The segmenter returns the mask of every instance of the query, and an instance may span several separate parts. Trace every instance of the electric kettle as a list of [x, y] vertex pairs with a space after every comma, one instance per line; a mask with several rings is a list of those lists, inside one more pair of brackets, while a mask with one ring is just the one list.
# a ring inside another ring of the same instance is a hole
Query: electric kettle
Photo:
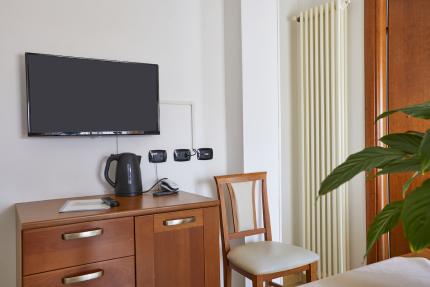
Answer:
[[[118, 196], [134, 196], [142, 194], [142, 185], [140, 165], [141, 160], [141, 156], [131, 153], [122, 153], [120, 154], [112, 154], [107, 160], [104, 173], [105, 178], [109, 184], [115, 188], [115, 194]], [[117, 161], [117, 166], [116, 170], [115, 181], [112, 181], [109, 175], [109, 171], [112, 161]]]

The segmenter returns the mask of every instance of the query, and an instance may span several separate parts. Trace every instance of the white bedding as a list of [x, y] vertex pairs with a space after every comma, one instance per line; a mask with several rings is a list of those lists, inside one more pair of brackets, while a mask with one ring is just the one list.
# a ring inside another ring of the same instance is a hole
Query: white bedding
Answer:
[[303, 285], [301, 286], [310, 287], [378, 287], [382, 286], [399, 287], [430, 287], [430, 260], [423, 258], [411, 258], [397, 257], [388, 260], [358, 268], [342, 274]]

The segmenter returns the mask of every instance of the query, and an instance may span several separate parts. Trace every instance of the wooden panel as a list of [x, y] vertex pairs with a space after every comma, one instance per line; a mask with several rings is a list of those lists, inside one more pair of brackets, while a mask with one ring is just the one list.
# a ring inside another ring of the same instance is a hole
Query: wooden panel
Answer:
[[[23, 230], [83, 222], [121, 217], [147, 215], [156, 213], [167, 212], [189, 209], [196, 209], [218, 205], [218, 200], [197, 195], [182, 191], [175, 196], [154, 197], [150, 194], [146, 194], [134, 197], [117, 197], [114, 195], [109, 195], [120, 202], [120, 206], [106, 210], [81, 212], [59, 213], [58, 211], [67, 199], [60, 199], [16, 204], [17, 216], [17, 220], [20, 224]], [[98, 198], [103, 197], [100, 195], [78, 198], [73, 199], [83, 199]]]
[[16, 286], [22, 286], [22, 237], [21, 225], [17, 219], [16, 230]]
[[[376, 82], [376, 116], [386, 111], [388, 106], [387, 91], [387, 49], [386, 51], [387, 41], [386, 29], [387, 21], [387, 7], [386, 0], [376, 0], [376, 13], [378, 17], [376, 21], [376, 49], [375, 47], [376, 55], [376, 76], [378, 79]], [[377, 185], [378, 189], [377, 190], [376, 204], [377, 212], [381, 211], [389, 202], [388, 193], [388, 178], [385, 174], [376, 178]], [[388, 235], [384, 234], [378, 241], [376, 247], [378, 251], [378, 260], [384, 260], [389, 258], [389, 252]], [[388, 128], [388, 123], [387, 119], [381, 119], [374, 124], [377, 126], [376, 135], [376, 145], [382, 146], [382, 142], [381, 144], [378, 139], [387, 134]]]
[[[132, 217], [122, 218], [67, 225], [23, 231], [22, 241], [23, 255], [23, 275], [27, 275], [57, 269], [79, 265], [93, 262], [134, 255], [134, 223]], [[66, 240], [62, 238], [63, 234], [74, 233], [102, 228], [102, 234], [98, 236], [80, 239]]]
[[209, 208], [205, 208], [204, 213], [204, 231], [205, 271], [205, 287], [220, 287], [220, 274], [219, 270], [220, 266], [219, 247], [219, 212], [217, 207], [213, 207]]
[[171, 286], [180, 287], [200, 287], [204, 286], [205, 278], [205, 270], [204, 231], [202, 226], [156, 233], [154, 235], [154, 247], [155, 269], [155, 287], [162, 287]]
[[[365, 0], [365, 102], [365, 117], [366, 147], [373, 146], [382, 144], [377, 140], [386, 133], [388, 128], [388, 124], [386, 120], [381, 120], [376, 123], [376, 117], [387, 109], [387, 73], [386, 69], [387, 61], [386, 47], [387, 43], [386, 30], [386, 24], [387, 6], [386, 0]], [[373, 180], [366, 181], [366, 224], [368, 230], [377, 213], [388, 203], [388, 179], [385, 175]], [[385, 234], [377, 242], [374, 247], [369, 253], [367, 259], [367, 263], [373, 263], [388, 258], [388, 238]], [[374, 175], [377, 171], [373, 170], [370, 175]]]
[[[430, 22], [428, 18], [430, 14], [430, 1], [426, 0], [389, 0], [389, 75], [388, 80], [389, 88], [389, 109], [394, 109], [428, 101], [430, 97]], [[389, 129], [390, 133], [412, 130], [424, 131], [430, 128], [429, 122], [408, 117], [402, 114], [397, 114], [390, 117], [389, 122]], [[399, 226], [390, 233], [390, 246], [391, 256], [396, 256], [408, 253], [409, 249], [408, 243], [404, 237], [402, 227]], [[390, 175], [390, 201], [395, 201], [403, 199], [402, 192], [402, 186], [407, 181], [411, 174]], [[418, 181], [410, 188], [414, 188], [423, 181]]]
[[145, 216], [140, 216], [135, 218], [135, 231], [136, 253], [136, 287], [155, 287], [155, 277], [154, 254], [154, 241], [153, 218], [152, 214]]
[[266, 229], [264, 228], [257, 228], [257, 229], [242, 231], [241, 232], [229, 233], [229, 237], [231, 241], [231, 239], [236, 239], [243, 238], [248, 236], [252, 236], [254, 235], [266, 233]]
[[236, 174], [217, 176], [215, 177], [216, 181], [219, 185], [230, 183], [240, 182], [253, 181], [261, 180], [267, 177], [267, 172], [254, 172], [256, 173]]
[[[203, 225], [203, 211], [200, 209], [195, 209], [193, 210], [187, 210], [175, 212], [165, 213], [158, 214], [154, 215], [154, 231], [155, 233], [187, 228], [195, 227]], [[179, 221], [171, 225], [164, 225], [170, 221]], [[185, 222], [180, 222], [181, 220], [185, 220]], [[186, 222], [187, 220], [191, 220], [191, 222]]]
[[[37, 274], [24, 277], [23, 282], [23, 287], [39, 287], [43, 286], [56, 287], [62, 287], [66, 286], [81, 287], [89, 286], [94, 287], [135, 287], [134, 264], [134, 257], [125, 257], [127, 258], [122, 258], [75, 267]], [[70, 284], [69, 286], [62, 283], [63, 278], [78, 276], [79, 275], [91, 273], [99, 270], [103, 270], [103, 276], [99, 278], [84, 282]]]
[[[375, 28], [376, 12], [374, 0], [365, 0], [365, 19], [364, 23], [365, 27], [365, 36], [364, 40], [365, 44], [365, 139], [366, 147], [373, 146], [375, 145], [377, 140], [376, 135], [375, 116], [376, 118], [375, 97], [375, 47], [375, 36], [376, 32]], [[370, 226], [371, 222], [377, 213], [376, 202], [376, 192], [377, 188], [376, 181], [366, 180], [366, 222], [367, 230]], [[370, 264], [376, 262], [377, 255], [376, 248], [373, 248], [368, 255], [367, 260]]]

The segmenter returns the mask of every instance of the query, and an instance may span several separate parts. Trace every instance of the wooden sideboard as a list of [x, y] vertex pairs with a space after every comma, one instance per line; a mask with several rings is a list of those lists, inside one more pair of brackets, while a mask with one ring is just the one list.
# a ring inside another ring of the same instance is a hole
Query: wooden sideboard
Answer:
[[[183, 287], [220, 287], [219, 258], [219, 227], [218, 200], [208, 198], [184, 192], [174, 196], [156, 197], [149, 195], [134, 197], [119, 197], [111, 196], [120, 202], [120, 206], [102, 211], [59, 213], [59, 209], [67, 199], [60, 199], [16, 204], [17, 234], [17, 287], [55, 287], [60, 286], [87, 287], [166, 287], [170, 286]], [[97, 198], [101, 196], [79, 198], [80, 199]]]

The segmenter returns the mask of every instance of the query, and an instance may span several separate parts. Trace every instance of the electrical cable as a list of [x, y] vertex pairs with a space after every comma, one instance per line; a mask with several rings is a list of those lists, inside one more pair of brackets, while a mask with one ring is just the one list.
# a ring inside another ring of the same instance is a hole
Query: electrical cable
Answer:
[[152, 191], [156, 185], [157, 186], [162, 180], [168, 179], [166, 178], [162, 178], [158, 180], [157, 179], [156, 183], [151, 186], [148, 190], [142, 191], [142, 193], [146, 193]]
[[119, 152], [118, 136], [119, 135], [116, 135], [116, 154], [120, 153]]
[[157, 182], [159, 180], [158, 171], [158, 165], [159, 164], [155, 163], [155, 170]]

